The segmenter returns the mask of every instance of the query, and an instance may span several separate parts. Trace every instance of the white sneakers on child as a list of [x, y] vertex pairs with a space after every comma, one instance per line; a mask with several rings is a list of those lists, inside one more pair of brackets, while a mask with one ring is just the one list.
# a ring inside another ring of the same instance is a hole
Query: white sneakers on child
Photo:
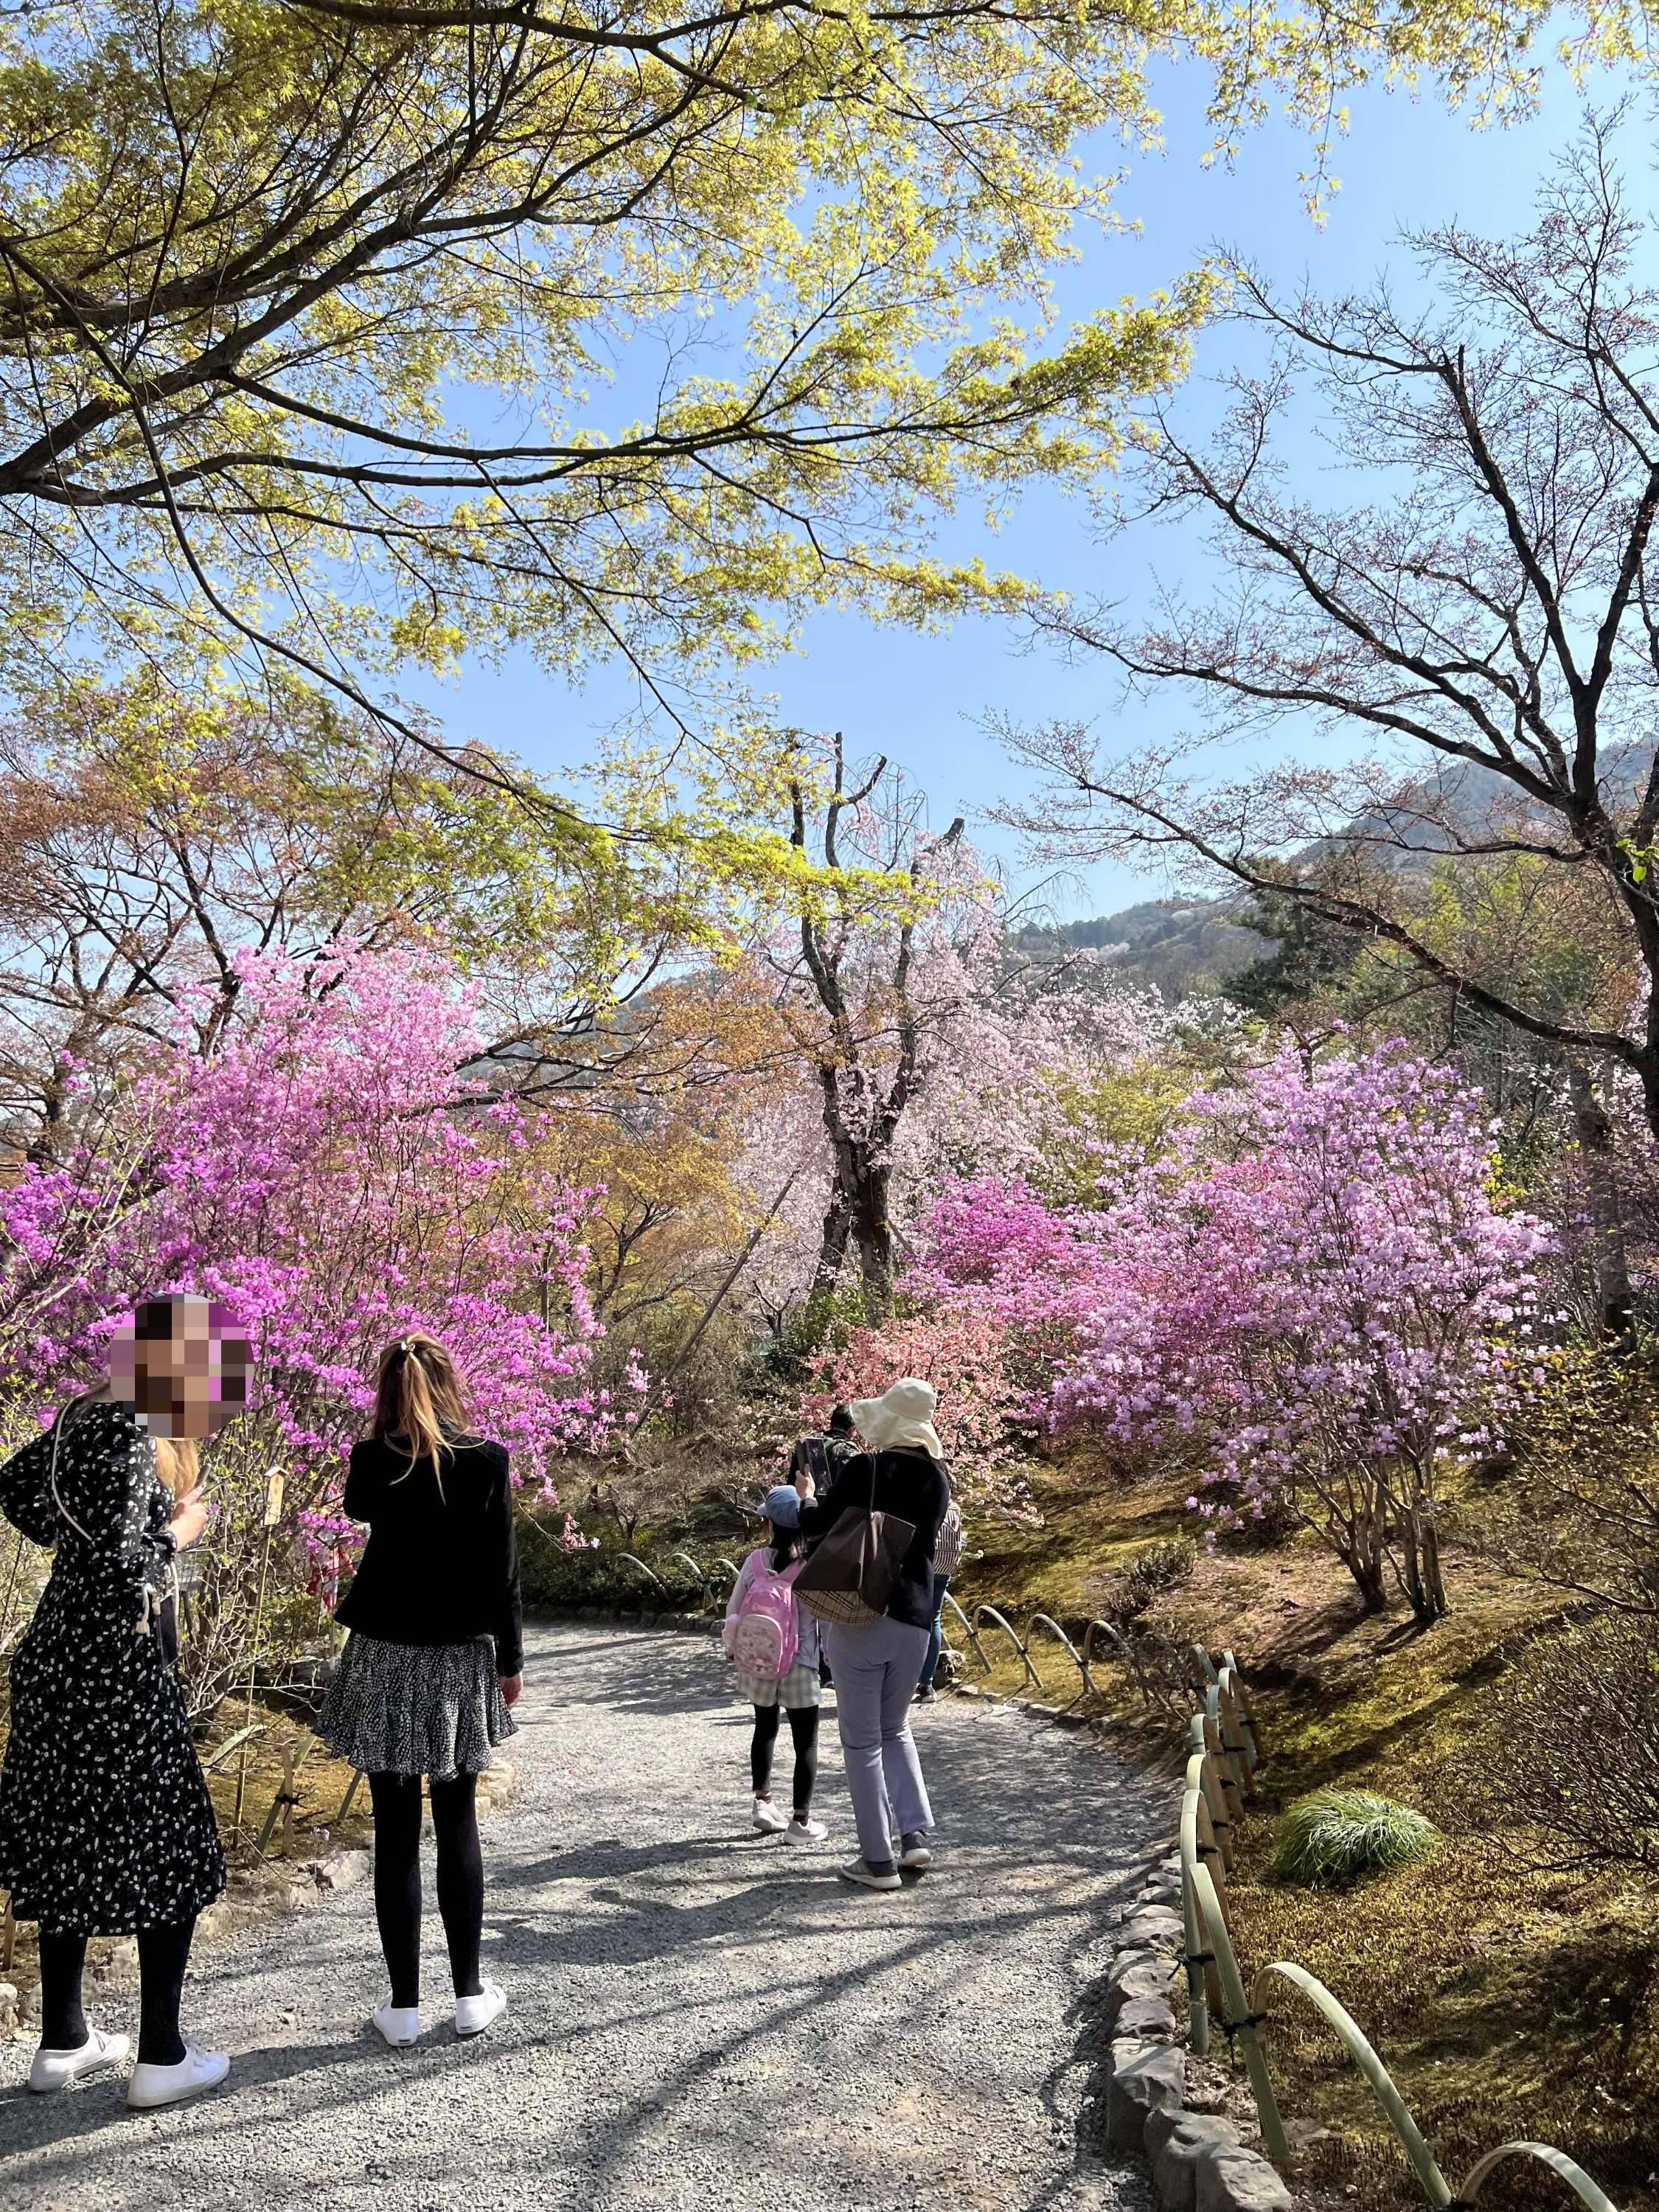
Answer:
[[38, 2049], [31, 2065], [27, 2087], [35, 2093], [47, 2093], [67, 2086], [74, 2080], [117, 2065], [125, 2059], [131, 2046], [129, 2038], [121, 2034], [106, 2034], [89, 2027], [86, 2042], [76, 2051]]
[[481, 2033], [507, 2010], [507, 1999], [500, 1987], [486, 1980], [478, 1993], [457, 1998], [454, 2016], [454, 2030], [458, 2038], [470, 2038]]
[[752, 1823], [755, 1832], [763, 1834], [776, 1834], [784, 1832], [789, 1825], [770, 1800], [757, 1796], [753, 1800]]
[[821, 1841], [826, 1838], [828, 1831], [824, 1824], [810, 1817], [803, 1818], [797, 1816], [791, 1820], [785, 1832], [786, 1841], [793, 1844], [805, 1844]]
[[389, 2046], [395, 2048], [407, 2048], [416, 2044], [422, 2029], [418, 2007], [401, 2008], [394, 2006], [389, 1998], [371, 2014], [371, 2022]]
[[216, 2087], [226, 2079], [232, 2065], [228, 2055], [211, 2051], [187, 2041], [184, 2060], [169, 2066], [144, 2062], [136, 2065], [129, 2082], [125, 2103], [132, 2109], [152, 2109], [185, 2101]]

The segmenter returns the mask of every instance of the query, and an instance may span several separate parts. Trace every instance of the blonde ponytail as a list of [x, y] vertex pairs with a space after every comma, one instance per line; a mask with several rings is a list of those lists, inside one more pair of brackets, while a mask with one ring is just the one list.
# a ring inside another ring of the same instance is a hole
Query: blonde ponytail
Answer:
[[441, 1458], [453, 1450], [453, 1440], [465, 1431], [465, 1417], [458, 1372], [446, 1347], [431, 1336], [414, 1332], [386, 1348], [379, 1360], [371, 1434], [406, 1452], [413, 1467], [429, 1457], [441, 1499], [443, 1494]]

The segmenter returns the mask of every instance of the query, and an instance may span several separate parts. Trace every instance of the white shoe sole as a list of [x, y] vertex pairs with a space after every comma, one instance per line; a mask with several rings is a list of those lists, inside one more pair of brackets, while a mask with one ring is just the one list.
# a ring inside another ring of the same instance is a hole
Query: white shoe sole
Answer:
[[491, 1984], [491, 1991], [496, 2001], [492, 2008], [483, 2015], [464, 2024], [458, 2010], [454, 2023], [454, 2032], [459, 2039], [469, 2039], [483, 2033], [507, 2013], [507, 2006], [505, 1995]]
[[851, 1886], [886, 1893], [901, 1890], [903, 1885], [896, 1871], [891, 1876], [880, 1876], [851, 1870], [845, 1867], [836, 1869], [839, 1878]]
[[73, 2066], [60, 2073], [55, 2071], [47, 2078], [37, 2081], [33, 2066], [27, 2081], [28, 2091], [39, 2094], [49, 2094], [68, 2087], [74, 2082], [118, 2067], [128, 2055], [129, 2045], [126, 2038], [121, 2038], [121, 2048], [88, 2060], [78, 2066]]
[[143, 2111], [161, 2109], [194, 2100], [222, 2085], [231, 2071], [229, 2058], [225, 2057], [217, 2069], [186, 2082], [155, 2090], [130, 2082], [126, 2102], [130, 2110]]

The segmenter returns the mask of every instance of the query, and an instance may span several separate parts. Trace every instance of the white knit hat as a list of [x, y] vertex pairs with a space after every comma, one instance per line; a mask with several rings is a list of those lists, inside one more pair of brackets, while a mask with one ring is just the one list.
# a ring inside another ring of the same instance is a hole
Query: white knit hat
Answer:
[[878, 1451], [908, 1446], [924, 1449], [937, 1459], [945, 1455], [932, 1419], [937, 1403], [937, 1394], [930, 1384], [917, 1378], [904, 1378], [892, 1384], [880, 1398], [852, 1402], [850, 1409], [855, 1427], [870, 1449]]

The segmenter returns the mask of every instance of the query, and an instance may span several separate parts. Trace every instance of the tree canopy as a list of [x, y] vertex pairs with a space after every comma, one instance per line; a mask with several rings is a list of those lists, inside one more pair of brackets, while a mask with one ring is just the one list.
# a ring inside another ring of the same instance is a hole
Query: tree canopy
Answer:
[[[684, 16], [653, 0], [410, 5], [363, 0], [88, 0], [11, 15], [0, 29], [0, 469], [9, 678], [59, 661], [70, 640], [106, 652], [274, 652], [356, 691], [374, 667], [526, 644], [553, 665], [621, 652], [657, 688], [663, 667], [763, 649], [797, 609], [829, 598], [913, 618], [1018, 586], [934, 557], [928, 526], [965, 489], [995, 503], [1031, 475], [1085, 476], [1114, 454], [1121, 403], [1176, 375], [1212, 289], [1202, 274], [1055, 337], [1046, 283], [1079, 220], [1107, 212], [1109, 187], [1073, 159], [1089, 131], [1152, 132], [1148, 61], [1179, 51], [1211, 65], [1219, 136], [1257, 113], [1273, 88], [1316, 123], [1360, 76], [1425, 70], [1492, 106], [1526, 94], [1528, 42], [1546, 9], [1318, 4], [1243, 13], [1204, 0], [1125, 11], [1102, 0], [915, 0], [872, 9], [749, 0]], [[1629, 11], [1594, 8], [1584, 36], [1607, 52], [1632, 42]], [[590, 388], [615, 375], [614, 419], [601, 427]]]

